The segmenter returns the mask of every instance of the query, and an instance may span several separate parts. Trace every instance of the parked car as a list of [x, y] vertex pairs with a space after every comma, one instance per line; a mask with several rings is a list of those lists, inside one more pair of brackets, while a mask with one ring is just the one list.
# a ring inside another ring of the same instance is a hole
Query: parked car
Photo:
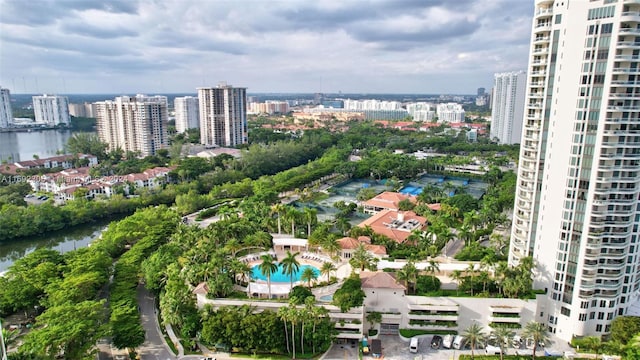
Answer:
[[502, 349], [500, 347], [491, 345], [487, 345], [485, 349], [485, 353], [488, 355], [498, 355], [502, 353]]
[[522, 338], [520, 336], [516, 335], [515, 335], [513, 339], [513, 343], [512, 344], [514, 348], [519, 349], [521, 347], [522, 343]]
[[410, 343], [410, 352], [413, 353], [417, 353], [418, 351], [419, 343], [419, 339], [416, 337], [412, 337]]
[[431, 342], [431, 348], [434, 349], [439, 349], [442, 344], [443, 340], [442, 336], [436, 335], [434, 335]]
[[449, 334], [450, 335], [445, 335], [442, 342], [442, 346], [447, 349], [450, 349], [452, 345], [453, 337], [453, 336]]
[[466, 342], [463, 336], [457, 335], [454, 339], [452, 345], [453, 348], [458, 350], [463, 349], [464, 349]]

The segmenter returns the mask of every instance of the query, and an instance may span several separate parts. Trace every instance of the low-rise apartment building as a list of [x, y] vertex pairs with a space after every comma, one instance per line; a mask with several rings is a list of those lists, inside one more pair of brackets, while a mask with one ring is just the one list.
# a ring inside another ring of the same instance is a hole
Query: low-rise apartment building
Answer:
[[76, 167], [76, 164], [83, 164], [83, 166], [93, 167], [98, 164], [97, 156], [84, 154], [68, 154], [46, 158], [21, 161], [14, 163], [15, 169], [51, 169], [58, 168], [68, 169]]
[[93, 198], [101, 195], [107, 197], [111, 196], [118, 192], [128, 195], [139, 189], [157, 189], [169, 181], [169, 173], [175, 168], [169, 167], [158, 167], [146, 170], [140, 173], [136, 173], [125, 175], [104, 176], [97, 178], [92, 178], [89, 167], [83, 167], [74, 169], [67, 169], [59, 172], [28, 178], [28, 181], [34, 191], [39, 191], [53, 193], [57, 199], [63, 202], [69, 200], [75, 199], [80, 190], [85, 198]]
[[[409, 329], [457, 332], [461, 333], [473, 323], [477, 323], [488, 332], [496, 327], [508, 324], [516, 330], [531, 321], [535, 320], [538, 309], [536, 300], [466, 297], [432, 297], [407, 295], [405, 286], [397, 281], [392, 274], [384, 272], [361, 272], [362, 289], [366, 295], [363, 306], [353, 308], [343, 314], [337, 306], [322, 302], [315, 304], [328, 310], [330, 319], [336, 323], [337, 339], [360, 339], [365, 336], [370, 328], [377, 328], [380, 334], [397, 335], [400, 329]], [[210, 304], [215, 309], [225, 306], [238, 306], [249, 305], [257, 311], [269, 310], [276, 311], [281, 307], [289, 306], [286, 302], [225, 299], [211, 299], [207, 297], [208, 288], [204, 282], [192, 290], [196, 297], [198, 309]], [[377, 312], [381, 314], [381, 323], [372, 325], [366, 319], [368, 313]]]

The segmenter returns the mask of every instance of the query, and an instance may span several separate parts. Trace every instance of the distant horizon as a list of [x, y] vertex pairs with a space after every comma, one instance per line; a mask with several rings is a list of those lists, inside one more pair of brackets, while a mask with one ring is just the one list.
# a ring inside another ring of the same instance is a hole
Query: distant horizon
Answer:
[[[254, 95], [313, 95], [317, 94], [330, 95], [392, 95], [397, 96], [406, 95], [443, 96], [478, 96], [474, 93], [469, 93], [465, 94], [461, 93], [420, 93], [388, 92], [384, 93], [370, 92], [255, 92], [253, 93], [247, 92], [247, 96]], [[66, 96], [71, 95], [127, 95], [132, 94], [157, 95], [172, 95], [193, 94], [197, 95], [197, 92], [130, 92], [126, 92], [84, 93], [60, 93], [46, 92], [24, 93], [17, 93], [11, 92], [11, 95], [30, 96], [47, 94], [48, 95]]]

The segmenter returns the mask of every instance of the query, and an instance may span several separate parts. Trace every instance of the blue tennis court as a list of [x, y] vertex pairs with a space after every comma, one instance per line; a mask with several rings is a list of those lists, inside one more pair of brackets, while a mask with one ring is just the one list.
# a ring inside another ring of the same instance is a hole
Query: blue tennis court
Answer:
[[422, 187], [410, 186], [404, 186], [399, 192], [406, 195], [411, 195], [415, 196], [421, 193], [422, 193], [423, 189]]

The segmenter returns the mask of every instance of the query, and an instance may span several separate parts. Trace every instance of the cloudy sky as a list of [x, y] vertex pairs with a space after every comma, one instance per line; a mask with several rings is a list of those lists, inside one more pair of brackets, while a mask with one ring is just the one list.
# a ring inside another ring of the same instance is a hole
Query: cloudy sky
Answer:
[[247, 87], [249, 92], [439, 93], [473, 94], [478, 87], [491, 87], [494, 72], [526, 69], [533, 0], [98, 0], [0, 0], [0, 85], [16, 93], [165, 93], [194, 92], [197, 86], [215, 86], [222, 79], [233, 85]]

